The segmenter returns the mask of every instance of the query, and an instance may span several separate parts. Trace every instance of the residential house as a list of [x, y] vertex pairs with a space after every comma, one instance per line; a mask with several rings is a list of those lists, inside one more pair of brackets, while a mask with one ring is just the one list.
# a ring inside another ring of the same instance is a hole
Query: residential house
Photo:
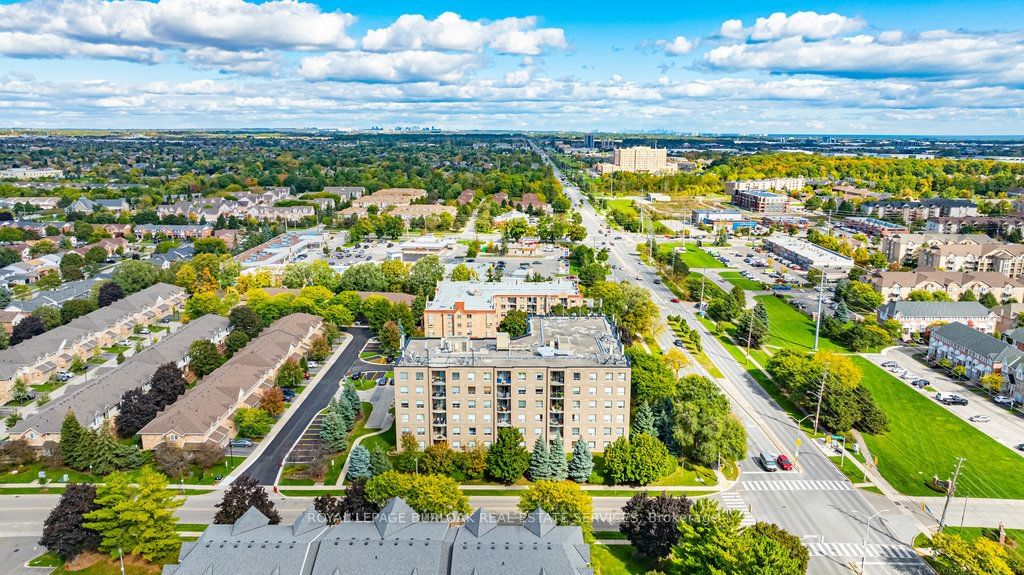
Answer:
[[1017, 327], [1016, 319], [1020, 314], [1024, 313], [1024, 303], [1010, 303], [996, 306], [991, 309], [997, 316], [996, 332], [1004, 333]]
[[432, 216], [439, 216], [443, 214], [447, 214], [454, 218], [457, 213], [456, 207], [434, 204], [411, 204], [395, 206], [388, 213], [393, 216], [399, 217], [408, 224], [412, 220], [418, 218], [424, 218]]
[[981, 332], [990, 334], [994, 333], [998, 317], [994, 312], [977, 302], [890, 301], [879, 308], [878, 313], [879, 322], [891, 319], [898, 321], [902, 325], [901, 338], [908, 340], [915, 334], [923, 333], [934, 324], [959, 322]]
[[190, 240], [212, 236], [213, 232], [213, 226], [208, 224], [194, 225], [187, 224], [183, 225], [159, 224], [141, 224], [134, 227], [135, 235], [139, 237], [152, 237], [161, 236], [169, 238]]
[[906, 298], [910, 292], [917, 290], [945, 292], [955, 302], [965, 291], [972, 291], [978, 299], [986, 293], [992, 292], [999, 301], [1009, 300], [1024, 301], [1024, 282], [1018, 279], [1010, 278], [997, 272], [985, 272], [971, 273], [938, 271], [893, 272], [889, 271], [877, 272], [868, 277], [868, 281], [876, 291], [882, 295], [884, 302]]
[[365, 195], [365, 187], [359, 186], [328, 186], [323, 189], [323, 192], [338, 196], [343, 203]]
[[992, 242], [979, 244], [937, 245], [921, 250], [918, 259], [918, 268], [970, 273], [983, 272], [997, 272], [1012, 278], [1020, 277], [1024, 272], [1024, 244], [1008, 244]]
[[221, 229], [219, 230], [214, 230], [213, 237], [221, 239], [224, 241], [228, 249], [233, 249], [237, 244], [238, 246], [240, 231], [233, 229]]
[[352, 206], [368, 207], [372, 205], [376, 206], [379, 210], [394, 206], [405, 206], [410, 204], [415, 200], [423, 198], [427, 196], [426, 190], [414, 188], [385, 188], [368, 195], [361, 196], [352, 200]]
[[139, 432], [143, 449], [152, 449], [161, 443], [166, 442], [185, 448], [195, 448], [204, 443], [225, 446], [234, 434], [232, 416], [238, 408], [258, 406], [262, 393], [274, 386], [274, 379], [279, 368], [289, 359], [299, 360], [307, 351], [313, 339], [322, 333], [323, 325], [321, 318], [306, 313], [296, 313], [277, 320], [218, 369], [203, 378], [173, 404], [167, 407]]
[[887, 235], [882, 239], [881, 250], [889, 261], [903, 264], [916, 265], [920, 249], [936, 246], [959, 245], [971, 245], [975, 246], [1001, 242], [984, 234], [952, 234], [930, 233], [899, 233]]
[[457, 200], [460, 205], [465, 205], [470, 204], [474, 200], [475, 196], [475, 190], [463, 190]]
[[69, 207], [70, 211], [79, 213], [90, 214], [98, 210], [102, 209], [113, 212], [130, 212], [131, 208], [127, 201], [123, 198], [111, 199], [91, 199], [84, 197], [80, 197], [73, 202]]
[[947, 358], [955, 366], [965, 366], [967, 379], [977, 380], [990, 373], [1000, 374], [1006, 371], [1015, 371], [1024, 359], [1024, 353], [1009, 343], [974, 329], [962, 323], [956, 322], [946, 324], [932, 330], [929, 340], [928, 359], [934, 363]]
[[12, 333], [14, 327], [23, 319], [31, 315], [32, 314], [17, 310], [2, 310], [0, 313], [0, 325], [8, 334]]

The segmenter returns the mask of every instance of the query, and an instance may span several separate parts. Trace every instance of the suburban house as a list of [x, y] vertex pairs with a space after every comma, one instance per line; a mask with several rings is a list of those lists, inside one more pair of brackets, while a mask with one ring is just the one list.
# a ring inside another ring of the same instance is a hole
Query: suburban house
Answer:
[[75, 212], [90, 214], [100, 209], [102, 209], [113, 212], [130, 212], [131, 208], [125, 199], [121, 198], [115, 199], [101, 199], [91, 200], [84, 197], [80, 197], [69, 206], [70, 211]]
[[238, 408], [258, 406], [262, 393], [274, 386], [274, 379], [279, 368], [289, 359], [298, 360], [306, 353], [313, 339], [322, 333], [323, 324], [320, 317], [297, 312], [277, 320], [218, 369], [203, 378], [173, 404], [167, 407], [139, 432], [143, 449], [152, 449], [161, 443], [168, 442], [184, 448], [195, 448], [209, 441], [223, 447], [234, 434], [232, 416]]
[[432, 204], [412, 204], [396, 206], [387, 213], [393, 216], [399, 217], [408, 224], [412, 220], [416, 218], [434, 216], [439, 216], [442, 214], [447, 214], [454, 218], [457, 213], [457, 209], [451, 206]]
[[476, 338], [494, 338], [499, 325], [509, 311], [515, 309], [523, 311], [530, 315], [548, 315], [556, 305], [567, 308], [583, 306], [584, 298], [575, 282], [563, 280], [540, 282], [518, 282], [505, 280], [500, 282], [458, 281], [443, 281], [438, 283], [433, 300], [427, 303], [423, 320], [425, 337], [466, 336]]
[[934, 363], [946, 358], [955, 366], [964, 365], [968, 379], [977, 380], [990, 373], [1001, 373], [1017, 369], [1024, 358], [1024, 352], [1007, 342], [976, 330], [962, 323], [956, 322], [946, 324], [932, 330], [929, 340], [928, 359]]
[[918, 259], [918, 268], [972, 273], [981, 272], [997, 272], [1012, 278], [1016, 278], [1024, 274], [1024, 244], [987, 243], [978, 245], [944, 245], [934, 246], [921, 250]]
[[23, 319], [32, 314], [19, 310], [4, 310], [0, 312], [0, 326], [9, 334], [12, 332], [14, 327]]
[[920, 250], [936, 246], [964, 245], [969, 246], [975, 246], [1002, 242], [984, 234], [976, 234], [900, 233], [882, 237], [881, 249], [889, 262], [917, 262]]
[[189, 346], [194, 341], [205, 338], [219, 344], [229, 333], [227, 317], [209, 314], [188, 323], [141, 351], [127, 358], [125, 362], [113, 368], [100, 368], [99, 373], [83, 382], [68, 387], [62, 396], [46, 404], [36, 413], [19, 422], [11, 429], [10, 434], [13, 439], [23, 439], [33, 446], [41, 446], [48, 441], [59, 442], [62, 423], [67, 411], [72, 410], [82, 425], [95, 429], [117, 414], [117, 408], [122, 396], [131, 389], [140, 388], [148, 389], [149, 382], [160, 366], [172, 362], [183, 370], [187, 367]]
[[363, 195], [352, 200], [352, 207], [360, 206], [366, 208], [372, 205], [381, 210], [388, 207], [396, 206], [409, 205], [414, 201], [428, 196], [426, 190], [415, 188], [385, 188], [368, 195]]
[[1011, 299], [1024, 302], [1024, 282], [1018, 279], [1010, 278], [998, 272], [986, 272], [970, 273], [935, 270], [904, 272], [886, 271], [873, 273], [867, 280], [875, 290], [883, 296], [883, 301], [905, 299], [913, 290], [936, 291], [943, 291], [955, 302], [965, 291], [972, 291], [978, 299], [986, 293], [992, 292], [999, 301]]
[[359, 186], [328, 186], [323, 189], [324, 193], [335, 195], [339, 197], [341, 202], [347, 202], [360, 197], [365, 194], [365, 187]]
[[20, 379], [30, 386], [46, 382], [49, 377], [69, 368], [75, 356], [85, 360], [98, 353], [100, 348], [109, 346], [132, 334], [136, 325], [149, 325], [171, 315], [182, 306], [187, 298], [186, 293], [181, 287], [159, 283], [78, 318], [56, 329], [48, 331], [0, 352], [0, 403], [8, 401], [16, 379]]
[[1009, 303], [996, 306], [990, 309], [997, 315], [997, 321], [996, 330], [1002, 334], [1016, 327], [1016, 317], [1024, 312], [1024, 303]]
[[506, 523], [484, 509], [478, 509], [463, 522], [421, 517], [398, 497], [388, 501], [372, 521], [348, 520], [329, 527], [323, 514], [310, 507], [291, 524], [271, 525], [269, 519], [252, 506], [235, 524], [209, 525], [197, 541], [182, 543], [177, 563], [164, 566], [163, 575], [197, 575], [227, 573], [266, 573], [272, 575], [361, 575], [368, 573], [427, 575], [476, 575], [518, 573], [536, 575], [593, 575], [590, 551], [579, 526], [559, 526], [549, 514], [539, 508], [528, 514], [522, 522]]
[[208, 224], [194, 225], [185, 224], [181, 225], [163, 224], [141, 224], [134, 227], [135, 236], [143, 238], [148, 237], [163, 236], [168, 238], [183, 239], [189, 240], [193, 239], [209, 237], [213, 234], [213, 226]]
[[944, 302], [892, 301], [879, 307], [878, 316], [879, 322], [891, 319], [898, 321], [902, 325], [901, 337], [907, 341], [915, 334], [922, 333], [935, 324], [959, 322], [979, 331], [990, 334], [994, 333], [998, 317], [994, 312], [977, 302]]

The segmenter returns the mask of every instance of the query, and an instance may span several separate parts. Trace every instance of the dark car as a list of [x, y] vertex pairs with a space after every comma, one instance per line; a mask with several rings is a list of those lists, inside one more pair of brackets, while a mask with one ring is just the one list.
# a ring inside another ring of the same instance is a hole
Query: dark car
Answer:
[[1016, 449], [1020, 451], [1024, 451], [1024, 443], [1023, 443], [1016, 445]]
[[675, 339], [673, 343], [674, 343], [675, 346], [680, 347], [684, 347], [684, 342], [680, 339]]
[[930, 381], [925, 379], [916, 379], [911, 382], [911, 385], [915, 387], [922, 388], [926, 387], [930, 385]]
[[782, 469], [787, 471], [793, 469], [793, 464], [791, 460], [784, 454], [780, 454], [777, 459], [777, 463], [778, 467]]
[[253, 447], [254, 444], [253, 441], [247, 438], [237, 438], [230, 441], [231, 447], [242, 448], [246, 448]]
[[954, 397], [949, 397], [942, 400], [945, 405], [968, 405], [969, 401], [965, 398], [957, 396], [952, 396]]

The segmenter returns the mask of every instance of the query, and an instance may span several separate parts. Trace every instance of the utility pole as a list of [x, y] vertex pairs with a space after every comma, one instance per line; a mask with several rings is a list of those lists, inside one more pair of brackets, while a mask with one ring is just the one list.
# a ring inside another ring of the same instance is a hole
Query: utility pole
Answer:
[[746, 346], [745, 365], [746, 366], [749, 364], [751, 340], [752, 336], [752, 328], [754, 321], [753, 311], [751, 311], [750, 316], [748, 320], [748, 334]]
[[824, 286], [826, 271], [826, 267], [823, 263], [821, 267], [821, 278], [819, 286], [817, 313], [813, 352], [818, 350], [823, 301]]
[[961, 468], [962, 464], [965, 460], [965, 458], [959, 456], [954, 473], [947, 491], [946, 501], [945, 501], [939, 524], [938, 532], [941, 532], [944, 527], [947, 513], [949, 505], [955, 493], [956, 486]]
[[824, 390], [828, 372], [828, 368], [825, 364], [822, 376], [814, 421], [814, 436], [818, 433], [820, 413]]

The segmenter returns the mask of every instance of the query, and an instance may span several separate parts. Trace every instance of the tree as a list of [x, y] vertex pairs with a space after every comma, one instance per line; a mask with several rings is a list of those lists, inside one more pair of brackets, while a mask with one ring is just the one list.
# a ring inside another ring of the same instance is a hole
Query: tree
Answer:
[[125, 297], [125, 292], [119, 283], [111, 281], [103, 284], [99, 289], [97, 301], [100, 308], [109, 306], [111, 304]]
[[89, 484], [72, 483], [67, 485], [58, 503], [50, 513], [44, 523], [44, 531], [38, 543], [68, 563], [83, 552], [97, 550], [102, 540], [100, 532], [84, 527], [85, 515], [99, 509], [96, 500], [96, 486]]
[[640, 406], [635, 412], [631, 428], [631, 434], [634, 435], [642, 433], [646, 433], [652, 436], [657, 437], [655, 426], [655, 417], [649, 403], [645, 401]]
[[473, 269], [470, 268], [463, 263], [460, 263], [453, 268], [451, 275], [451, 281], [479, 281], [479, 274]]
[[224, 460], [224, 449], [218, 445], [206, 441], [193, 451], [192, 450], [193, 462], [205, 471], [209, 469], [214, 465]]
[[60, 311], [61, 323], [66, 324], [75, 319], [96, 310], [98, 305], [90, 299], [73, 299], [67, 301], [62, 304]]
[[455, 462], [455, 453], [445, 441], [439, 441], [427, 446], [420, 461], [420, 470], [425, 473], [448, 475], [454, 470]]
[[16, 402], [26, 402], [31, 399], [31, 395], [28, 386], [21, 377], [15, 379], [11, 394], [12, 399]]
[[303, 381], [305, 376], [305, 372], [298, 362], [290, 358], [279, 368], [275, 377], [275, 384], [280, 387], [285, 388], [294, 388], [299, 386]]
[[768, 315], [765, 307], [762, 302], [758, 302], [752, 311], [742, 313], [736, 332], [739, 337], [741, 343], [750, 348], [756, 349], [760, 348], [764, 340], [770, 334], [770, 327]]
[[274, 422], [273, 417], [267, 412], [258, 408], [247, 408], [243, 407], [237, 409], [234, 415], [233, 420], [239, 437], [256, 438], [264, 437], [270, 430]]
[[104, 426], [90, 433], [89, 444], [90, 448], [88, 465], [91, 471], [98, 475], [104, 475], [117, 471], [122, 471], [139, 467], [142, 462], [142, 457], [137, 446], [118, 442], [108, 427]]
[[122, 288], [125, 294], [130, 294], [135, 293], [153, 285], [159, 280], [160, 274], [160, 270], [150, 263], [142, 260], [125, 260], [120, 263], [110, 278]]
[[602, 264], [594, 262], [586, 265], [580, 269], [578, 274], [580, 284], [587, 287], [591, 286], [600, 281], [604, 280], [608, 273], [608, 269]]
[[631, 498], [623, 508], [623, 518], [618, 529], [633, 545], [641, 553], [649, 557], [662, 559], [669, 556], [673, 547], [679, 541], [680, 533], [678, 525], [689, 513], [691, 502], [686, 496], [675, 497], [664, 493], [660, 495], [652, 497], [645, 492], [639, 492]]
[[675, 468], [675, 460], [669, 453], [665, 445], [655, 437], [647, 434], [640, 434], [631, 437], [628, 441], [624, 436], [618, 439], [605, 449], [605, 474], [614, 484], [646, 485], [672, 472]]
[[987, 308], [991, 308], [999, 305], [999, 302], [992, 291], [986, 291], [978, 300], [978, 302], [983, 305]]
[[579, 484], [569, 481], [563, 481], [542, 480], [536, 482], [521, 492], [518, 507], [522, 513], [530, 513], [538, 508], [542, 509], [550, 515], [559, 526], [578, 526], [582, 529], [586, 542], [592, 538], [592, 519], [593, 511], [591, 497], [583, 491]]
[[226, 490], [220, 503], [215, 505], [218, 509], [214, 518], [214, 524], [234, 524], [250, 507], [254, 507], [270, 520], [270, 524], [277, 524], [281, 523], [281, 518], [263, 486], [253, 477], [242, 475]]
[[194, 341], [189, 345], [189, 369], [198, 377], [203, 377], [211, 373], [224, 364], [225, 358], [220, 352], [215, 344], [208, 340], [203, 339]]
[[468, 514], [470, 510], [468, 498], [459, 488], [458, 483], [450, 477], [438, 475], [405, 474], [394, 471], [389, 471], [368, 480], [366, 484], [366, 498], [379, 506], [395, 497], [401, 497], [412, 509], [426, 518], [447, 517], [456, 514]]
[[62, 325], [61, 313], [56, 307], [48, 305], [44, 305], [34, 309], [31, 316], [38, 318], [43, 324], [46, 332]]
[[80, 280], [84, 278], [83, 270], [85, 266], [85, 260], [78, 252], [69, 251], [62, 256], [59, 264], [61, 275], [64, 281], [69, 281]]
[[370, 468], [370, 453], [363, 445], [358, 445], [351, 450], [349, 457], [349, 466], [347, 474], [348, 480], [362, 479], [366, 479], [372, 476]]
[[564, 445], [561, 434], [556, 434], [552, 442], [549, 452], [549, 462], [551, 471], [550, 478], [556, 480], [565, 480], [568, 475], [568, 462], [566, 458]]
[[506, 223], [502, 231], [502, 235], [505, 240], [510, 240], [514, 242], [517, 242], [525, 236], [529, 228], [529, 224], [525, 218], [513, 218]]
[[378, 334], [378, 339], [380, 344], [380, 348], [384, 355], [391, 357], [396, 356], [401, 350], [401, 335], [398, 324], [394, 321], [387, 321], [381, 328]]
[[492, 265], [488, 269], [486, 273], [486, 282], [501, 282], [503, 275], [503, 268]]
[[213, 237], [195, 239], [193, 243], [193, 248], [196, 254], [210, 253], [215, 254], [225, 254], [230, 252], [224, 239]]
[[238, 330], [244, 333], [251, 339], [257, 337], [263, 328], [263, 321], [261, 317], [253, 311], [253, 309], [246, 305], [241, 305], [232, 309], [229, 315], [229, 322], [234, 330]]
[[769, 572], [790, 575], [801, 575], [807, 572], [810, 556], [807, 547], [802, 544], [800, 539], [774, 524], [759, 522], [742, 531], [737, 554], [739, 561], [737, 572], [744, 573], [760, 573]]
[[342, 499], [328, 494], [315, 497], [313, 504], [314, 509], [319, 515], [323, 517], [327, 525], [335, 525], [339, 524], [345, 519], [345, 515], [342, 505]]
[[16, 345], [31, 338], [46, 332], [46, 329], [41, 319], [33, 315], [24, 318], [14, 326], [12, 332], [10, 340], [10, 345]]
[[849, 321], [849, 310], [844, 300], [839, 300], [836, 306], [833, 316], [839, 322], [844, 324]]
[[185, 501], [176, 497], [167, 488], [166, 477], [145, 467], [134, 479], [122, 472], [114, 473], [98, 486], [95, 501], [99, 508], [84, 515], [86, 521], [82, 526], [100, 533], [102, 538], [98, 549], [116, 558], [120, 552], [139, 555], [151, 562], [170, 559], [175, 556], [180, 546], [180, 538], [175, 529], [177, 522], [173, 512]]
[[584, 483], [588, 481], [593, 470], [594, 465], [591, 453], [585, 440], [581, 438], [575, 443], [572, 458], [568, 463], [568, 478], [578, 483]]
[[631, 346], [625, 351], [632, 364], [632, 398], [638, 404], [645, 402], [656, 404], [673, 396], [675, 392], [676, 382], [676, 374], [659, 357], [645, 352], [638, 346]]
[[130, 438], [153, 419], [159, 411], [159, 407], [155, 404], [151, 395], [140, 388], [129, 389], [122, 397], [118, 405], [118, 414], [115, 419], [115, 428], [118, 436], [124, 438]]
[[259, 408], [274, 417], [281, 415], [285, 409], [283, 392], [280, 388], [275, 386], [268, 389], [263, 392], [260, 397]]
[[226, 358], [230, 358], [236, 353], [244, 348], [249, 343], [250, 339], [248, 335], [243, 331], [236, 329], [231, 331], [224, 342], [225, 348], [225, 354]]
[[394, 463], [394, 470], [401, 472], [410, 473], [416, 470], [419, 461], [422, 456], [422, 452], [416, 439], [411, 433], [406, 432], [401, 435], [400, 442], [400, 448]]
[[326, 337], [320, 336], [312, 340], [308, 354], [309, 359], [316, 361], [325, 361], [330, 357], [332, 350], [331, 345]]
[[187, 383], [182, 372], [175, 363], [169, 362], [159, 366], [150, 380], [150, 393], [153, 397], [153, 401], [158, 407], [162, 408], [175, 402], [187, 389]]
[[493, 479], [510, 485], [523, 476], [530, 464], [530, 455], [522, 444], [524, 440], [518, 429], [510, 427], [503, 427], [498, 429], [498, 435], [495, 442], [490, 446], [487, 459], [488, 473]]
[[436, 284], [444, 279], [444, 268], [437, 255], [428, 255], [417, 260], [412, 266], [406, 288], [406, 293], [430, 295], [434, 293], [436, 288]]
[[939, 573], [954, 573], [958, 575], [1014, 575], [1021, 572], [1009, 566], [1010, 556], [1005, 547], [982, 536], [970, 543], [960, 535], [939, 532], [933, 536], [932, 541], [934, 550], [938, 558], [939, 566], [946, 569], [940, 569]]
[[87, 468], [90, 457], [89, 450], [89, 431], [80, 425], [73, 411], [69, 408], [66, 413], [61, 428], [61, 440], [59, 444], [61, 457], [67, 466], [73, 469], [82, 469]]
[[726, 461], [737, 461], [746, 456], [746, 432], [739, 420], [732, 414], [728, 400], [713, 381], [703, 376], [692, 375], [680, 379], [676, 397], [672, 405], [675, 418], [673, 437], [686, 456], [705, 465], [712, 465], [720, 459]]
[[1002, 389], [1004, 384], [1003, 377], [998, 374], [989, 373], [980, 378], [979, 382], [983, 387], [992, 392], [999, 393]]
[[527, 334], [528, 328], [528, 316], [525, 311], [517, 309], [512, 309], [507, 312], [504, 318], [499, 324], [498, 329], [508, 333], [511, 338], [517, 338]]
[[341, 413], [334, 409], [329, 409], [321, 421], [320, 439], [332, 449], [340, 452], [347, 448], [348, 444], [348, 435], [347, 422]]
[[346, 488], [344, 496], [339, 503], [339, 509], [343, 517], [351, 518], [357, 521], [370, 521], [380, 510], [380, 505], [368, 499], [366, 489], [366, 479], [358, 478], [352, 480]]
[[370, 469], [371, 475], [378, 475], [392, 469], [392, 466], [385, 450], [380, 447], [374, 447], [370, 452]]
[[170, 477], [181, 478], [188, 471], [189, 465], [189, 461], [188, 456], [183, 449], [172, 443], [166, 442], [162, 442], [155, 447], [153, 451], [153, 461], [156, 466], [161, 472]]
[[550, 464], [547, 443], [542, 437], [538, 437], [534, 445], [530, 458], [530, 462], [528, 475], [532, 481], [536, 481], [550, 479], [551, 475], [551, 466]]

